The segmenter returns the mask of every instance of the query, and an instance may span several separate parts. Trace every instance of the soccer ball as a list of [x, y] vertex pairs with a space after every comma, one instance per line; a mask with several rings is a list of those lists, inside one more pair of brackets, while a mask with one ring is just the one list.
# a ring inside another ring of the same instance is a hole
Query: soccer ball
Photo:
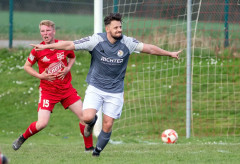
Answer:
[[7, 157], [0, 152], [0, 164], [8, 164], [8, 160]]
[[172, 129], [168, 129], [164, 131], [161, 136], [163, 142], [168, 144], [172, 144], [176, 142], [178, 138], [178, 135], [176, 131]]

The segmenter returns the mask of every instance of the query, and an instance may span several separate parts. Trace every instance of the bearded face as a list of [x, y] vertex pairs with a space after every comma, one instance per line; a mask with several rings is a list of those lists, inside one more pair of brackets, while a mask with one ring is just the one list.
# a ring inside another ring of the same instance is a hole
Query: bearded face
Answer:
[[116, 20], [112, 21], [109, 25], [106, 26], [106, 31], [109, 37], [110, 37], [116, 40], [121, 40], [122, 38], [122, 23], [119, 21], [114, 21]]

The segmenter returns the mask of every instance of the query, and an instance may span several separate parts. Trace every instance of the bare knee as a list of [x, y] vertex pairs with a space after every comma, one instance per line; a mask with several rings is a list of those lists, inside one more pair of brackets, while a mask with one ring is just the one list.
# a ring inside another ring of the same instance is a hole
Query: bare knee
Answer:
[[78, 101], [68, 107], [80, 120], [80, 121], [83, 120], [83, 115], [82, 112], [83, 114], [82, 109], [82, 102], [83, 101], [79, 100]]
[[107, 133], [112, 131], [113, 122], [107, 121], [103, 121], [103, 127], [102, 128], [104, 132], [108, 132]]
[[41, 130], [45, 128], [48, 124], [48, 121], [38, 121], [36, 124], [36, 126], [37, 130]]
[[108, 132], [107, 133], [112, 131], [112, 127], [114, 122], [114, 118], [111, 117], [104, 114], [103, 119], [103, 125], [102, 129], [104, 132]]
[[89, 123], [90, 122], [94, 119], [96, 114], [96, 110], [94, 109], [87, 109], [83, 111], [83, 120], [85, 123]]
[[91, 122], [94, 118], [95, 117], [87, 113], [85, 114], [83, 114], [83, 120], [86, 124], [87, 123]]

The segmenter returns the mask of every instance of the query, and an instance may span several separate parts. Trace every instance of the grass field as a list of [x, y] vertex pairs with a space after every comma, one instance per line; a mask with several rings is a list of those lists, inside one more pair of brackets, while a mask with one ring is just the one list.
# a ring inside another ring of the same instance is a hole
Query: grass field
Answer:
[[[0, 102], [1, 106], [0, 115], [0, 148], [2, 153], [6, 155], [12, 164], [31, 164], [46, 163], [53, 164], [64, 163], [68, 164], [87, 163], [148, 163], [212, 163], [239, 163], [240, 157], [239, 149], [240, 137], [222, 137], [212, 136], [185, 138], [185, 135], [181, 131], [177, 144], [169, 145], [163, 144], [159, 137], [147, 137], [151, 134], [143, 133], [132, 135], [128, 129], [121, 129], [121, 133], [113, 133], [112, 141], [110, 142], [102, 153], [100, 158], [93, 158], [91, 155], [84, 152], [84, 147], [82, 138], [79, 131], [78, 120], [70, 111], [65, 111], [58, 103], [51, 117], [51, 120], [47, 128], [27, 140], [25, 144], [16, 152], [11, 147], [13, 141], [21, 134], [25, 131], [29, 124], [37, 119], [38, 86], [39, 80], [30, 76], [22, 69], [30, 50], [26, 49], [15, 49], [11, 50], [3, 49], [0, 52]], [[83, 97], [86, 86], [85, 78], [88, 71], [90, 60], [90, 55], [86, 52], [76, 52], [77, 58], [76, 62], [72, 69], [73, 81], [73, 85]], [[96, 143], [96, 137], [93, 142]]]
[[[14, 133], [3, 136], [0, 137], [1, 141], [0, 145], [3, 152], [7, 155], [10, 160], [10, 163], [15, 164], [38, 164], [42, 163], [51, 164], [57, 164], [61, 163], [68, 164], [73, 164], [84, 163], [88, 164], [92, 163], [113, 164], [137, 164], [141, 163], [148, 164], [158, 164], [162, 163], [165, 164], [176, 163], [189, 164], [196, 163], [207, 164], [205, 163], [214, 164], [238, 164], [240, 159], [239, 154], [239, 142], [234, 142], [230, 139], [226, 140], [220, 138], [212, 140], [212, 138], [190, 139], [180, 138], [179, 143], [172, 145], [163, 144], [159, 141], [145, 142], [125, 142], [121, 144], [108, 144], [104, 151], [99, 158], [93, 158], [90, 153], [85, 153], [83, 150], [83, 146], [81, 138], [76, 130], [76, 134], [72, 136], [67, 136], [63, 134], [58, 136], [53, 136], [46, 134], [38, 134], [30, 139], [16, 152], [11, 148], [11, 144], [15, 137]], [[50, 128], [44, 130], [49, 133]]]

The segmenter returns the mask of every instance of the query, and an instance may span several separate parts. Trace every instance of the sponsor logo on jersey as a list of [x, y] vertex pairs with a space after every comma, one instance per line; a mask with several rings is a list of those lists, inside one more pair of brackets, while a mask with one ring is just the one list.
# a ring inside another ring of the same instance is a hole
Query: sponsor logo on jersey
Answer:
[[45, 56], [42, 60], [44, 62], [49, 62], [51, 60], [49, 59]]
[[61, 53], [56, 53], [57, 55], [58, 60], [63, 60], [64, 58], [64, 52], [59, 52]]
[[123, 52], [122, 50], [119, 50], [117, 54], [119, 57], [122, 57], [124, 53]]
[[53, 74], [57, 72], [63, 68], [64, 68], [65, 65], [64, 64], [62, 61], [58, 61], [60, 62], [57, 62], [50, 64], [48, 68], [47, 69], [47, 73], [49, 74]]
[[101, 62], [102, 61], [109, 63], [122, 63], [123, 61], [123, 59], [115, 59], [107, 58], [102, 56], [101, 58]]
[[32, 53], [30, 53], [29, 58], [32, 62], [33, 61], [35, 57], [35, 56], [32, 55]]

